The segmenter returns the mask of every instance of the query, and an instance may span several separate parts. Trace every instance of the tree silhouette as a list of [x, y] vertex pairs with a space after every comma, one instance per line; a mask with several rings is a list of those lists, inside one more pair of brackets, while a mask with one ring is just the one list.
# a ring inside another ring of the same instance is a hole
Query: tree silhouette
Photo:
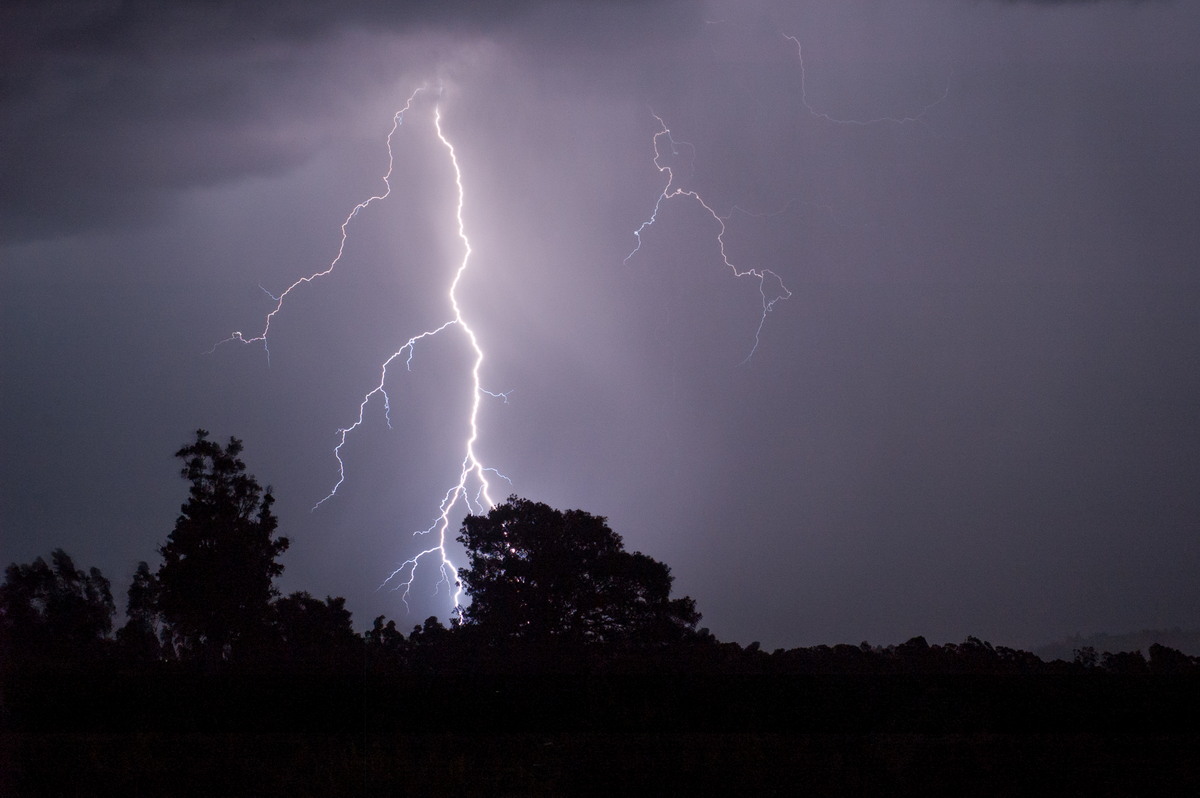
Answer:
[[339, 597], [320, 601], [306, 592], [297, 592], [274, 602], [273, 609], [276, 637], [280, 644], [283, 661], [294, 666], [329, 669], [361, 662], [362, 656], [362, 640], [353, 630], [350, 612], [345, 609], [345, 598]]
[[1146, 658], [1139, 649], [1131, 652], [1106, 652], [1102, 655], [1101, 666], [1106, 671], [1119, 674], [1143, 674], [1148, 672], [1148, 664]]
[[1148, 665], [1151, 673], [1166, 674], [1195, 673], [1200, 665], [1200, 659], [1188, 655], [1176, 649], [1154, 643], [1149, 648], [1149, 660]]
[[400, 671], [407, 663], [409, 645], [403, 634], [397, 628], [394, 620], [385, 620], [385, 616], [379, 615], [374, 620], [372, 628], [364, 633], [364, 651], [368, 666], [378, 671]]
[[145, 561], [139, 563], [127, 592], [126, 612], [127, 622], [117, 633], [117, 639], [123, 656], [129, 661], [142, 663], [157, 661], [161, 655], [160, 635], [161, 629], [161, 618], [158, 609], [158, 582]]
[[0, 657], [7, 662], [16, 659], [81, 660], [96, 652], [111, 633], [114, 605], [109, 581], [94, 567], [86, 573], [76, 567], [71, 557], [60, 548], [52, 551], [50, 564], [40, 557], [28, 565], [9, 564], [5, 572], [5, 582], [0, 587]]
[[271, 510], [274, 501], [269, 488], [264, 491], [239, 458], [243, 442], [233, 437], [224, 448], [208, 440], [206, 430], [197, 430], [195, 442], [177, 451], [176, 456], [185, 462], [180, 474], [192, 483], [187, 500], [166, 543], [160, 550], [164, 560], [158, 571], [158, 608], [164, 624], [164, 642], [177, 656], [201, 659], [210, 663], [237, 658], [240, 651], [268, 637], [271, 618], [270, 602], [277, 594], [272, 581], [284, 568], [275, 560], [288, 548], [289, 539], [275, 536], [277, 521]]
[[513, 496], [483, 516], [467, 516], [458, 539], [467, 549], [468, 565], [458, 574], [471, 603], [460, 610], [464, 625], [496, 638], [543, 642], [649, 644], [676, 641], [691, 633], [700, 617], [691, 598], [670, 599], [672, 578], [668, 566], [643, 554], [626, 552], [621, 538], [607, 526], [605, 518], [577, 510], [559, 511], [546, 505]]

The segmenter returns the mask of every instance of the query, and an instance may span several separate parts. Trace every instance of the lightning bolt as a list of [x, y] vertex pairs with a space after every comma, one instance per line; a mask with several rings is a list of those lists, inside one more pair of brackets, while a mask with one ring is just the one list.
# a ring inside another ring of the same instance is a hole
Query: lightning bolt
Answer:
[[668, 142], [672, 156], [679, 156], [681, 145], [694, 150], [690, 143], [676, 140], [663, 119], [658, 114], [651, 112], [660, 127], [652, 138], [653, 164], [658, 171], [666, 177], [665, 185], [657, 198], [651, 214], [634, 232], [636, 243], [634, 249], [623, 259], [626, 265], [640, 251], [642, 244], [642, 234], [655, 223], [664, 203], [681, 196], [694, 200], [716, 223], [718, 227], [716, 238], [720, 258], [724, 266], [730, 270], [735, 277], [741, 278], [748, 277], [756, 281], [761, 298], [761, 314], [754, 336], [754, 342], [742, 363], [748, 363], [753, 357], [759, 345], [768, 314], [780, 300], [789, 298], [792, 294], [777, 274], [769, 269], [751, 268], [743, 269], [733, 263], [726, 250], [725, 236], [727, 231], [727, 223], [733, 214], [722, 216], [697, 192], [675, 185], [675, 173], [671, 166], [663, 163], [662, 140]]
[[[391, 194], [395, 159], [393, 142], [406, 116], [421, 93], [435, 90], [440, 100], [433, 107], [433, 126], [453, 172], [456, 191], [455, 223], [464, 253], [445, 292], [450, 314], [438, 325], [414, 334], [380, 364], [378, 381], [364, 394], [352, 423], [337, 430], [333, 456], [337, 463], [337, 477], [329, 493], [314, 504], [313, 511], [336, 495], [348, 476], [344, 451], [351, 434], [363, 426], [367, 409], [373, 402], [382, 402], [386, 422], [391, 428], [391, 402], [387, 392], [389, 369], [399, 361], [410, 371], [417, 344], [452, 330], [462, 333], [473, 355], [470, 367], [471, 398], [458, 473], [442, 497], [432, 524], [412, 534], [430, 539], [430, 545], [398, 565], [379, 584], [400, 591], [405, 606], [422, 563], [431, 559], [439, 577], [434, 589], [435, 595], [444, 585], [456, 609], [461, 605], [461, 589], [457, 569], [447, 553], [447, 538], [455, 512], [482, 513], [494, 506], [489, 478], [509, 479], [483, 463], [475, 449], [480, 437], [479, 412], [486, 397], [507, 402], [508, 393], [485, 390], [480, 377], [486, 355], [477, 334], [468, 321], [459, 300], [458, 289], [471, 263], [473, 252], [463, 216], [466, 192], [456, 149], [442, 128], [441, 89], [416, 88], [396, 114], [385, 140], [388, 158], [387, 170], [382, 177], [384, 190], [356, 204], [342, 221], [336, 253], [323, 269], [298, 279], [277, 295], [261, 288], [275, 305], [266, 315], [260, 333], [248, 336], [237, 330], [210, 350], [227, 343], [261, 344], [270, 362], [269, 337], [273, 320], [283, 310], [291, 293], [332, 273], [343, 259], [353, 221], [372, 204], [385, 201]], [[743, 362], [749, 362], [757, 351], [768, 315], [780, 301], [793, 295], [776, 272], [765, 268], [741, 268], [728, 255], [726, 240], [727, 225], [734, 213], [748, 213], [735, 205], [724, 217], [698, 192], [678, 185], [674, 167], [665, 161], [664, 149], [669, 144], [671, 157], [680, 157], [682, 146], [696, 152], [689, 143], [676, 140], [663, 118], [651, 112], [659, 127], [652, 137], [653, 165], [666, 180], [648, 218], [634, 231], [636, 245], [623, 261], [627, 264], [640, 252], [644, 234], [656, 221], [665, 202], [678, 198], [691, 198], [716, 223], [716, 245], [721, 262], [737, 278], [751, 278], [757, 285], [762, 304], [753, 342]], [[942, 96], [911, 117], [858, 120], [839, 119], [815, 109], [808, 101], [801, 44], [796, 37], [784, 35], [797, 46], [802, 103], [811, 115], [836, 124], [869, 125], [886, 122], [901, 124], [918, 121], [948, 94], [949, 84]]]
[[[727, 216], [720, 215], [699, 193], [676, 185], [676, 177], [673, 167], [663, 162], [663, 141], [669, 144], [671, 156], [680, 157], [680, 146], [689, 148], [694, 156], [694, 148], [690, 143], [676, 140], [665, 122], [659, 115], [651, 112], [660, 128], [652, 137], [654, 167], [667, 178], [664, 187], [656, 200], [650, 216], [634, 231], [636, 245], [623, 261], [626, 265], [641, 250], [643, 233], [655, 223], [664, 203], [676, 198], [685, 197], [694, 200], [717, 224], [716, 244], [721, 261], [737, 278], [748, 277], [757, 282], [761, 299], [761, 312], [753, 343], [743, 363], [749, 362], [757, 351], [768, 315], [780, 301], [793, 295], [776, 272], [763, 268], [741, 268], [730, 259], [726, 246], [727, 224], [735, 212], [752, 215], [735, 205]], [[784, 38], [796, 45], [800, 76], [801, 102], [811, 116], [839, 125], [870, 126], [887, 123], [900, 125], [921, 122], [929, 111], [946, 99], [950, 90], [949, 78], [941, 95], [925, 105], [916, 114], [900, 117], [880, 117], [869, 119], [842, 119], [814, 108], [808, 100], [802, 46], [798, 38], [787, 34], [782, 34]], [[719, 20], [709, 24], [719, 24]]]
[[[464, 253], [447, 293], [453, 317], [438, 328], [424, 332], [411, 339], [384, 364], [378, 390], [382, 390], [388, 362], [407, 350], [410, 358], [417, 340], [434, 335], [451, 326], [456, 326], [464, 332], [474, 355], [471, 371], [472, 383], [472, 400], [468, 421], [469, 432], [464, 445], [464, 454], [457, 482], [448, 489], [441, 502], [438, 516], [431, 526], [414, 534], [435, 536], [436, 543], [398, 566], [382, 583], [381, 587], [395, 580], [405, 606], [419, 563], [424, 557], [437, 557], [440, 576], [438, 587], [444, 584], [453, 591], [453, 607], [460, 607], [462, 589], [457, 572], [446, 551], [446, 539], [454, 509], [460, 502], [468, 513], [480, 513], [494, 506], [487, 476], [489, 472], [509, 481], [496, 470], [483, 466], [474, 448], [479, 436], [478, 414], [484, 395], [507, 400], [507, 393], [496, 393], [483, 389], [480, 374], [485, 356], [476, 334], [464, 317], [457, 295], [457, 289], [468, 267], [472, 252], [463, 217], [465, 194], [461, 170], [454, 147], [442, 129], [440, 107], [435, 107], [434, 120], [437, 137], [446, 150], [454, 172], [457, 192], [456, 219], [458, 235], [464, 247]], [[363, 410], [370, 398], [369, 393], [360, 407], [359, 418], [352, 427], [361, 423]], [[338, 449], [349, 430], [344, 430]], [[402, 573], [408, 570], [407, 579]]]
[[408, 98], [404, 106], [394, 114], [392, 126], [386, 138], [388, 157], [388, 169], [382, 178], [385, 188], [383, 193], [371, 197], [357, 204], [340, 224], [340, 240], [335, 256], [324, 269], [296, 280], [276, 297], [260, 285], [260, 289], [276, 302], [275, 307], [266, 315], [262, 331], [251, 337], [247, 337], [240, 331], [235, 331], [227, 338], [217, 343], [209, 352], [226, 343], [237, 342], [245, 344], [261, 343], [269, 358], [268, 338], [272, 321], [282, 311], [287, 298], [292, 292], [301, 286], [315, 281], [332, 273], [342, 259], [349, 235], [348, 228], [357, 215], [372, 204], [386, 199], [390, 194], [392, 189], [390, 181], [394, 168], [394, 157], [392, 140], [403, 121], [404, 114], [409, 110], [419, 94], [426, 90], [423, 86], [414, 91]]
[[[346, 462], [342, 453], [351, 434], [363, 425], [367, 407], [375, 400], [383, 402], [387, 425], [391, 428], [391, 403], [386, 389], [389, 368], [400, 360], [409, 371], [416, 347], [420, 342], [453, 329], [462, 332], [473, 354], [470, 370], [472, 396], [467, 418], [463, 454], [457, 477], [442, 497], [436, 518], [428, 527], [412, 534], [432, 539], [431, 544], [399, 565], [382, 581], [380, 588], [390, 585], [400, 592], [405, 607], [422, 561], [432, 560], [439, 577], [434, 590], [435, 594], [445, 587], [457, 609], [462, 601], [457, 569], [447, 552], [447, 538], [455, 508], [466, 513], [483, 513], [495, 505], [490, 492], [489, 474], [508, 481], [503, 474], [483, 464], [475, 448], [479, 438], [479, 412], [485, 396], [507, 402], [508, 394], [486, 390], [480, 380], [485, 353], [459, 302], [458, 289], [469, 267], [473, 253], [463, 215], [465, 192], [462, 173], [455, 148], [443, 129], [440, 103], [435, 103], [433, 117], [435, 131], [452, 167], [457, 194], [455, 221], [463, 253], [446, 292], [450, 314], [441, 324], [413, 335], [380, 365], [378, 382], [364, 394], [353, 422], [337, 431], [333, 453], [338, 465], [338, 478], [328, 494], [314, 504], [313, 511], [336, 495], [346, 478]], [[388, 168], [382, 179], [386, 190], [357, 204], [340, 224], [341, 234], [336, 254], [325, 268], [295, 281], [277, 297], [266, 292], [277, 303], [265, 318], [261, 332], [251, 337], [236, 332], [216, 345], [233, 342], [246, 344], [261, 343], [269, 358], [268, 340], [272, 319], [282, 311], [289, 295], [300, 287], [333, 273], [343, 257], [351, 223], [359, 213], [374, 203], [386, 200], [392, 191], [391, 180], [395, 163], [393, 139], [418, 96], [429, 89], [423, 86], [412, 93], [402, 109], [394, 114], [392, 127], [387, 136]]]

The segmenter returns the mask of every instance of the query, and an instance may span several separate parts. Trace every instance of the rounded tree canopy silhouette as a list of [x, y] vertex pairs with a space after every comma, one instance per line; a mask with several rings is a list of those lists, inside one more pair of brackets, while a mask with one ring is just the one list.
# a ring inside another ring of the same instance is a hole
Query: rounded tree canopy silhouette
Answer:
[[493, 638], [581, 644], [613, 643], [651, 645], [675, 642], [692, 634], [700, 616], [691, 597], [670, 599], [672, 579], [668, 566], [639, 552], [626, 552], [621, 537], [608, 527], [605, 518], [577, 510], [558, 511], [548, 505], [513, 496], [484, 515], [467, 516], [457, 539], [467, 550], [468, 565], [458, 575], [471, 604], [459, 608], [463, 624]]

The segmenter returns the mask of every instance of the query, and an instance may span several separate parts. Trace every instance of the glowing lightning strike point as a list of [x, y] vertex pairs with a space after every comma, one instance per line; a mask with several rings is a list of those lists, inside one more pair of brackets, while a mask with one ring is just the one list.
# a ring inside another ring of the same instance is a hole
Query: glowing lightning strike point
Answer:
[[[439, 577], [435, 593], [445, 584], [456, 608], [460, 606], [461, 592], [457, 569], [448, 556], [446, 545], [452, 514], [459, 505], [467, 513], [483, 512], [495, 505], [490, 494], [489, 473], [509, 481], [500, 471], [483, 465], [475, 450], [479, 434], [478, 417], [483, 395], [507, 401], [509, 393], [488, 391], [481, 386], [480, 374], [485, 355], [476, 334], [465, 318], [458, 300], [458, 288], [468, 267], [472, 253], [463, 217], [465, 194], [461, 170], [454, 147], [443, 131], [440, 106], [434, 105], [434, 125], [438, 139], [446, 150], [454, 172], [457, 197], [455, 215], [458, 236], [465, 251], [446, 293], [452, 311], [451, 318], [437, 326], [414, 335], [381, 364], [379, 381], [362, 398], [356, 420], [347, 427], [338, 430], [334, 456], [338, 464], [338, 478], [329, 493], [314, 505], [313, 510], [335, 496], [346, 479], [346, 465], [342, 451], [350, 434], [363, 424], [367, 406], [378, 395], [383, 402], [387, 424], [391, 426], [391, 407], [386, 388], [389, 367], [401, 357], [409, 370], [417, 343], [453, 327], [463, 330], [474, 356], [471, 368], [472, 400], [467, 422], [468, 432], [457, 480], [445, 493], [440, 503], [438, 516], [428, 528], [412, 533], [416, 535], [435, 535], [435, 543], [402, 563], [385, 578], [380, 587], [394, 583], [406, 606], [420, 561], [436, 556]], [[426, 88], [419, 88], [411, 95], [403, 108], [394, 115], [393, 125], [387, 136], [388, 169], [382, 180], [387, 190], [357, 204], [341, 224], [341, 236], [336, 255], [325, 269], [297, 280], [276, 298], [276, 307], [267, 315], [262, 331], [252, 338], [237, 332], [215, 346], [231, 342], [250, 343], [261, 342], [269, 357], [267, 342], [272, 320], [282, 310], [288, 295], [300, 286], [330, 274], [342, 259], [348, 238], [348, 226], [361, 210], [390, 196], [394, 160], [392, 140], [414, 100]]]
[[674, 186], [675, 176], [672, 167], [661, 163], [660, 139], [664, 137], [670, 143], [672, 155], [679, 155], [679, 146], [687, 142], [676, 142], [662, 117], [653, 114], [661, 128], [653, 137], [654, 165], [659, 172], [666, 175], [667, 181], [655, 204], [650, 217], [635, 230], [636, 246], [623, 260], [626, 265], [638, 253], [642, 244], [642, 233], [654, 224], [664, 202], [680, 196], [691, 197], [717, 222], [719, 229], [716, 238], [722, 263], [731, 270], [735, 277], [751, 277], [757, 280], [762, 302], [760, 320], [755, 332], [754, 342], [742, 363], [747, 363], [752, 359], [759, 345], [762, 331], [768, 315], [778, 301], [789, 298], [792, 294], [776, 273], [768, 269], [741, 269], [731, 261], [727, 253], [724, 237], [729, 216], [722, 217], [695, 191]]

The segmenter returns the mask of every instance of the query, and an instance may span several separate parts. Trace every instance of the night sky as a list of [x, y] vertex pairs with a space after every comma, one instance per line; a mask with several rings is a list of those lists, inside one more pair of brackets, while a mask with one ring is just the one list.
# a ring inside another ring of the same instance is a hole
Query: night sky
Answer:
[[[462, 462], [472, 356], [461, 331], [420, 342], [410, 368], [389, 371], [391, 430], [377, 401], [342, 450], [347, 479], [334, 498], [310, 510], [337, 483], [336, 430], [352, 423], [385, 358], [416, 333], [451, 319], [446, 289], [464, 253], [456, 231], [454, 174], [434, 127], [435, 104], [463, 171], [465, 227], [473, 252], [457, 296], [485, 352], [482, 386], [509, 399], [483, 398], [477, 453], [512, 482], [492, 478], [492, 490], [607, 516], [628, 547], [666, 562], [717, 638], [772, 647], [841, 642], [959, 641], [968, 635], [1026, 648], [1077, 633], [1200, 626], [1200, 6], [1183, 2], [1001, 2], [997, 0], [750, 2], [285, 2], [245, 8], [232, 2], [17, 2], [0, 11], [0, 563], [28, 562], [58, 546], [111, 578], [119, 605], [139, 559], [154, 565], [187, 492], [173, 455], [200, 428], [244, 439], [249, 470], [274, 488], [282, 532], [293, 540], [280, 588], [345, 596], [360, 629], [384, 613], [404, 628], [452, 608], [433, 571], [420, 575], [407, 609], [383, 578], [426, 544], [411, 533], [430, 525]], [[667, 200], [626, 263], [667, 179], [653, 164], [657, 114], [672, 131], [660, 163], [726, 221], [725, 252], [739, 269], [770, 269], [792, 293], [768, 314], [751, 358], [764, 301], [754, 277], [737, 278], [721, 261], [718, 222], [688, 195]], [[352, 207], [383, 190], [393, 114], [426, 85], [393, 138], [392, 193], [352, 220], [345, 254], [333, 274], [296, 289], [272, 323], [269, 348], [218, 341], [258, 332], [282, 289], [329, 265]]]

